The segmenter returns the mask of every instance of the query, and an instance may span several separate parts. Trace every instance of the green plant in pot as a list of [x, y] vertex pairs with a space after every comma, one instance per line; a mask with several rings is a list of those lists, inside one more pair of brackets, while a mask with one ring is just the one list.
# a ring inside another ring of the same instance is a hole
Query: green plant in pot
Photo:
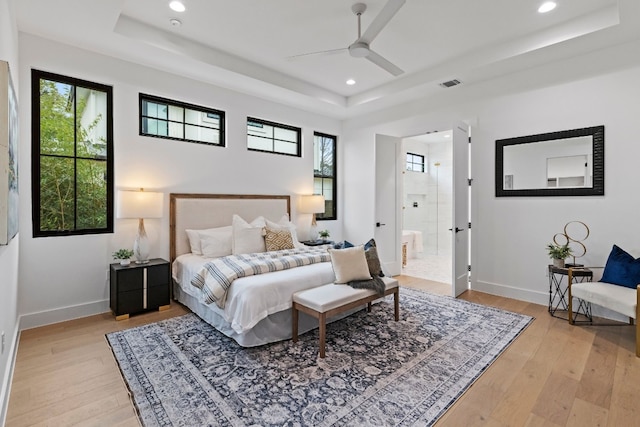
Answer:
[[112, 254], [113, 258], [116, 259], [120, 260], [120, 264], [124, 266], [129, 265], [130, 263], [130, 259], [134, 254], [133, 250], [125, 249], [119, 249]]
[[572, 254], [572, 250], [567, 244], [563, 245], [559, 245], [555, 243], [549, 243], [547, 246], [548, 254], [553, 261], [553, 265], [556, 267], [563, 268], [565, 263], [565, 259]]
[[325, 229], [318, 232], [319, 237], [323, 240], [325, 240], [330, 237], [330, 233], [329, 231]]

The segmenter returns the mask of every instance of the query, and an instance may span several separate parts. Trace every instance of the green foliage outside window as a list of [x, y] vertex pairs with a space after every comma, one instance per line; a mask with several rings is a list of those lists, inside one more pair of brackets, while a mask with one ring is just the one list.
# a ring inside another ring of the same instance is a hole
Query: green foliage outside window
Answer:
[[316, 215], [317, 220], [337, 220], [336, 197], [336, 136], [314, 132], [314, 194], [322, 194], [325, 199], [325, 212]]
[[112, 230], [110, 178], [112, 169], [109, 153], [111, 153], [109, 112], [111, 91], [100, 88], [81, 86], [77, 80], [59, 76], [49, 79], [34, 71], [34, 79], [38, 79], [38, 94], [39, 116], [34, 118], [37, 123], [38, 138], [34, 133], [34, 151], [40, 153], [39, 164], [34, 173], [34, 201], [39, 200], [39, 206], [34, 206], [34, 235], [79, 234], [87, 232], [107, 232]]

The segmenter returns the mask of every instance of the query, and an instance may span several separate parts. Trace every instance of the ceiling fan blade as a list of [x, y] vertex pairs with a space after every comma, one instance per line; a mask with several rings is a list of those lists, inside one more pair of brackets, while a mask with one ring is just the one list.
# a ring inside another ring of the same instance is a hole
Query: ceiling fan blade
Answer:
[[367, 59], [385, 70], [394, 76], [398, 76], [404, 73], [404, 71], [380, 55], [375, 52], [370, 50], [369, 55], [365, 58]]
[[406, 0], [389, 0], [378, 15], [375, 18], [361, 37], [357, 41], [363, 42], [369, 44], [373, 41], [380, 32], [388, 23], [404, 4], [405, 4]]
[[340, 48], [338, 49], [334, 49], [319, 51], [312, 52], [294, 55], [287, 57], [288, 60], [292, 60], [303, 57], [315, 55], [328, 55], [340, 53], [349, 49], [347, 48]]

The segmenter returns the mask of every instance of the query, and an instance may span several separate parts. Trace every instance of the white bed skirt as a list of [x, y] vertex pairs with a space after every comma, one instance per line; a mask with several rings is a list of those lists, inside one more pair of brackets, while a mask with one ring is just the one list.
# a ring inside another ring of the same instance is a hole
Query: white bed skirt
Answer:
[[[200, 317], [225, 335], [233, 339], [242, 347], [253, 347], [289, 339], [292, 335], [292, 314], [290, 309], [271, 314], [259, 322], [251, 329], [242, 333], [236, 332], [224, 318], [199, 301], [196, 297], [190, 295], [183, 291], [180, 286], [174, 283], [174, 299], [183, 304]], [[318, 320], [302, 312], [299, 312], [299, 335], [319, 327]], [[327, 324], [338, 320], [366, 307], [364, 306], [328, 319]]]

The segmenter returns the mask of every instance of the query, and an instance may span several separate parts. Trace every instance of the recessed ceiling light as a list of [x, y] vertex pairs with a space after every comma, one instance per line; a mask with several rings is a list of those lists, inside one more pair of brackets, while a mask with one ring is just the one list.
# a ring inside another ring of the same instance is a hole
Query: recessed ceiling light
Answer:
[[169, 7], [173, 10], [177, 12], [184, 12], [186, 9], [185, 5], [180, 1], [176, 0], [174, 0], [169, 3]]
[[171, 25], [171, 26], [176, 27], [180, 27], [182, 24], [180, 20], [173, 18], [169, 21]]
[[553, 1], [547, 1], [540, 6], [538, 10], [539, 13], [546, 13], [551, 11], [556, 8], [557, 4]]
[[348, 79], [346, 82], [347, 85], [355, 85], [356, 81], [353, 79]]

